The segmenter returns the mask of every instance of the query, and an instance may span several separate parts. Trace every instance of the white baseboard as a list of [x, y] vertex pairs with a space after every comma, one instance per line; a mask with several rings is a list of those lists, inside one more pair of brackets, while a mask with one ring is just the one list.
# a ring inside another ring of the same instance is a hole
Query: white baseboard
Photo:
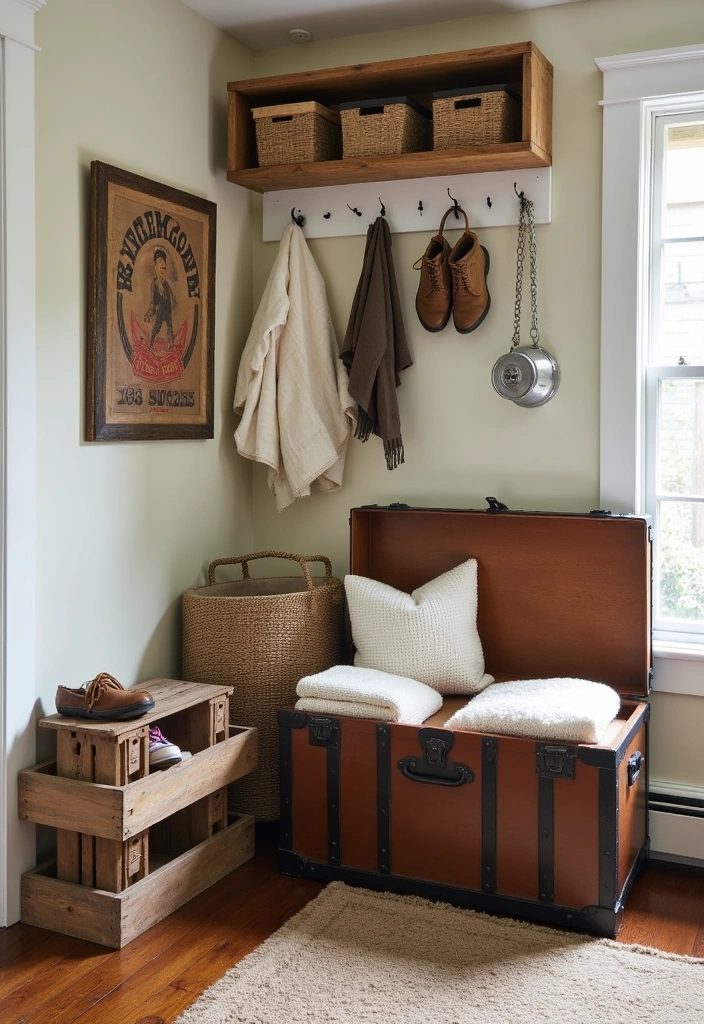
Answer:
[[704, 788], [652, 781], [650, 792], [650, 853], [655, 858], [678, 860], [687, 863], [704, 864]]

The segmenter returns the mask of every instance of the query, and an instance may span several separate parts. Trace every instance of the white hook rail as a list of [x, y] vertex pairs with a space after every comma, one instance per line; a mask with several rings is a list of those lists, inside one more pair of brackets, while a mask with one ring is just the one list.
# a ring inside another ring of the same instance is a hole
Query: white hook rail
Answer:
[[[464, 209], [473, 228], [481, 228], [518, 225], [520, 205], [514, 187], [533, 201], [535, 224], [551, 223], [551, 167], [527, 170], [491, 172], [285, 190], [265, 193], [263, 197], [263, 241], [278, 241], [294, 210], [296, 217], [304, 216], [303, 232], [309, 238], [336, 237], [366, 234], [368, 226], [380, 215], [382, 203], [391, 233], [414, 232], [435, 233], [444, 212], [453, 205], [453, 198]], [[446, 229], [464, 227], [464, 218], [448, 217]]]

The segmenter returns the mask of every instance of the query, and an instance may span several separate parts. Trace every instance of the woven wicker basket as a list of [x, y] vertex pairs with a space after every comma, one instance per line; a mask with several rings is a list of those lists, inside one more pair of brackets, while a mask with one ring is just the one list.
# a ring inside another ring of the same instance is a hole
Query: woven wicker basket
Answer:
[[[230, 723], [258, 728], [259, 757], [257, 770], [230, 786], [229, 809], [253, 815], [262, 822], [279, 819], [278, 709], [295, 703], [297, 682], [305, 675], [318, 672], [342, 661], [344, 629], [342, 581], [332, 576], [331, 563], [325, 556], [305, 556], [277, 551], [261, 552], [213, 561], [208, 568], [209, 585], [185, 591], [182, 600], [183, 652], [183, 678], [196, 682], [234, 685], [235, 691], [230, 701]], [[263, 558], [286, 558], [300, 563], [303, 576], [250, 579], [248, 562]], [[243, 580], [215, 583], [215, 573], [218, 565], [241, 564]], [[326, 576], [312, 577], [308, 562], [324, 562]]]
[[265, 166], [306, 162], [335, 160], [341, 158], [342, 148], [339, 114], [314, 101], [251, 109], [255, 124], [258, 160], [259, 166]]
[[433, 93], [433, 146], [435, 150], [464, 147], [474, 145], [501, 143], [520, 141], [521, 135], [522, 111], [520, 100], [504, 86], [492, 86], [458, 91]]
[[373, 100], [340, 104], [343, 150], [343, 157], [360, 157], [411, 152], [431, 149], [432, 142], [432, 125], [430, 112], [406, 97], [396, 97], [391, 99]]

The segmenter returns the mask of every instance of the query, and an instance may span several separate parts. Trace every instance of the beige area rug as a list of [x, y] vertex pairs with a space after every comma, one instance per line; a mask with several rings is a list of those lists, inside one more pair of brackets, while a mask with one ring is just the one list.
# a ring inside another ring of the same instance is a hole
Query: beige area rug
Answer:
[[204, 994], [178, 1018], [177, 1024], [459, 1024], [566, 1024], [693, 1024], [704, 1020], [704, 960], [679, 956], [437, 904], [418, 898], [376, 893], [335, 882]]

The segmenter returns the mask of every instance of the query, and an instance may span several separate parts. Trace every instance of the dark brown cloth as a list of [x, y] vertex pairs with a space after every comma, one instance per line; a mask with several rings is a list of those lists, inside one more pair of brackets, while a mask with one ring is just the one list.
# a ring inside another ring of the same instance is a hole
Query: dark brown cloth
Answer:
[[368, 229], [363, 264], [340, 356], [348, 372], [350, 396], [359, 404], [355, 436], [365, 442], [372, 433], [382, 437], [387, 466], [391, 470], [405, 461], [396, 389], [400, 383], [400, 371], [413, 364], [408, 348], [391, 253], [391, 237], [387, 221], [381, 215]]

